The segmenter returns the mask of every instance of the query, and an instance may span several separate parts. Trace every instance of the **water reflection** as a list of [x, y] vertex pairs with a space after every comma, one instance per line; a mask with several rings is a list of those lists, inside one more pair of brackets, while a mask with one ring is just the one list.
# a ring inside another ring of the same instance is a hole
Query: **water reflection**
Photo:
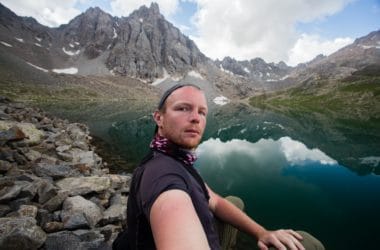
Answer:
[[[270, 139], [261, 139], [254, 143], [245, 140], [237, 139], [228, 140], [224, 142], [219, 139], [210, 139], [202, 143], [198, 148], [199, 158], [196, 165], [208, 184], [219, 193], [223, 195], [236, 195], [242, 198], [246, 205], [246, 212], [269, 229], [282, 228], [294, 228], [308, 231], [324, 242], [326, 249], [376, 249], [376, 243], [373, 239], [376, 233], [377, 223], [380, 219], [379, 211], [380, 207], [380, 176], [373, 175], [359, 176], [346, 168], [317, 148], [310, 149], [301, 142], [294, 140], [289, 137], [282, 137], [276, 140]], [[239, 249], [251, 249], [256, 243], [251, 239], [243, 235], [239, 240]]]

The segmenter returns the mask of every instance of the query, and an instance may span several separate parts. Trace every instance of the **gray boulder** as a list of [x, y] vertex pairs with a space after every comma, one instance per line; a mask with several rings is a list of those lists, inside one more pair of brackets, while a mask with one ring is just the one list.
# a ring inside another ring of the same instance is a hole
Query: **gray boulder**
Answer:
[[0, 249], [37, 249], [42, 246], [46, 239], [46, 235], [44, 231], [40, 227], [36, 225], [36, 220], [32, 218], [28, 217], [6, 217], [4, 218], [0, 218]]
[[81, 195], [93, 192], [98, 192], [98, 193], [106, 190], [110, 188], [111, 186], [111, 182], [109, 177], [108, 177], [89, 176], [91, 177], [71, 177], [60, 180], [56, 182], [56, 184], [60, 189], [65, 190], [71, 195]]
[[76, 196], [74, 197], [70, 197], [65, 200], [63, 204], [63, 208], [61, 214], [61, 218], [64, 225], [64, 228], [68, 229], [85, 228], [93, 228], [102, 218], [102, 212], [100, 208], [94, 203], [88, 200], [87, 200], [80, 196]]

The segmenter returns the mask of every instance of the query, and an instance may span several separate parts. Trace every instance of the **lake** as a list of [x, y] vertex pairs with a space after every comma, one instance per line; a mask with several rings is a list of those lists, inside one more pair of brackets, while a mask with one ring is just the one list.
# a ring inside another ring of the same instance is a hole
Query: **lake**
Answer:
[[[327, 249], [379, 249], [378, 231], [380, 220], [380, 120], [369, 117], [349, 117], [344, 114], [303, 112], [291, 110], [279, 112], [257, 109], [241, 103], [231, 103], [224, 106], [216, 106], [211, 109], [208, 118], [208, 123], [202, 143], [197, 149], [199, 157], [196, 166], [208, 184], [221, 195], [236, 195], [243, 199], [248, 214], [268, 229], [289, 228], [308, 231], [322, 241]], [[152, 103], [117, 103], [42, 104], [43, 108], [51, 113], [76, 121], [88, 124], [92, 133], [107, 142], [111, 151], [124, 157], [129, 164], [122, 169], [117, 166], [111, 169], [118, 172], [130, 172], [146, 151], [151, 138], [154, 126], [151, 119]], [[252, 249], [256, 242], [243, 234], [239, 234], [238, 249]]]

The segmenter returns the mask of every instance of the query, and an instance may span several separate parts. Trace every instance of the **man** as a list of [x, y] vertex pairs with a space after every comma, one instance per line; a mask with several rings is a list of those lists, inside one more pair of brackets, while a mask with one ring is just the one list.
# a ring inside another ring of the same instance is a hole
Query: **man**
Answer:
[[203, 181], [193, 167], [193, 163], [196, 158], [194, 152], [202, 137], [206, 124], [206, 118], [208, 110], [207, 103], [204, 93], [195, 85], [188, 84], [184, 85], [176, 85], [165, 92], [153, 116], [157, 126], [155, 135], [151, 145], [151, 153], [135, 171], [132, 181], [127, 212], [128, 236], [131, 249], [162, 249], [167, 250], [176, 249], [220, 249], [218, 234], [214, 227], [214, 216], [244, 232], [256, 238], [260, 249], [267, 249], [272, 246], [278, 249], [304, 249], [301, 235], [293, 230], [282, 230], [270, 231], [261, 226], [232, 204], [212, 191]]

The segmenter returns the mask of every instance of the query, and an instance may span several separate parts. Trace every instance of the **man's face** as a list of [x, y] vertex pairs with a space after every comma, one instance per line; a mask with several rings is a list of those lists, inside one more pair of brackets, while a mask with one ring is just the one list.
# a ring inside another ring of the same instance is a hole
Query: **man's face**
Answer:
[[202, 137], [206, 124], [206, 118], [208, 109], [207, 106], [207, 102], [204, 93], [194, 87], [186, 86], [176, 90], [170, 95], [166, 101], [164, 112], [156, 111], [154, 114], [154, 118], [159, 128], [158, 133], [184, 148], [193, 149], [197, 147]]

